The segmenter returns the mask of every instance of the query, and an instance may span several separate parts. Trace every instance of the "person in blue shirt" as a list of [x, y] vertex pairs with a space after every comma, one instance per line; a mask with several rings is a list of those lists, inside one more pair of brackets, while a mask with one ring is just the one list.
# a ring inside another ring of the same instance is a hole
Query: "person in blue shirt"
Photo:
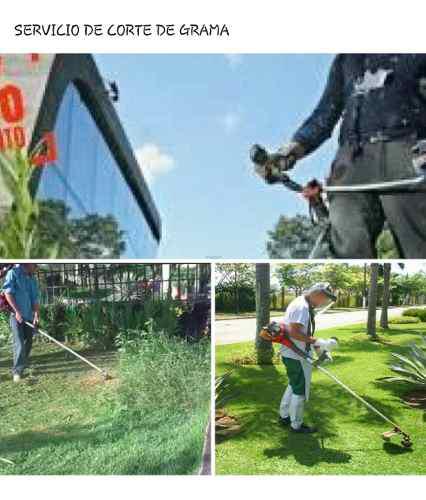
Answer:
[[13, 378], [14, 382], [19, 382], [23, 375], [25, 369], [28, 365], [30, 355], [32, 347], [34, 329], [25, 324], [25, 320], [37, 326], [39, 322], [39, 294], [37, 282], [35, 275], [37, 269], [37, 265], [32, 263], [16, 264], [8, 271], [3, 288], [6, 299], [12, 310], [10, 318], [10, 324], [13, 336]]

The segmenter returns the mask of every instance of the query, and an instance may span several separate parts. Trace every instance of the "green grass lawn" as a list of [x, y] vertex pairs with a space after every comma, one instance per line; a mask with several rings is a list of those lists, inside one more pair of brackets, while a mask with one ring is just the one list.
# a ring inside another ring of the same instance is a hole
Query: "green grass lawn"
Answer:
[[234, 362], [253, 352], [251, 343], [216, 346], [217, 374], [233, 369], [231, 384], [233, 397], [227, 404], [228, 413], [239, 419], [243, 429], [240, 434], [218, 443], [216, 447], [216, 470], [217, 474], [396, 474], [424, 474], [426, 470], [426, 421], [424, 412], [404, 405], [400, 398], [408, 389], [404, 386], [385, 385], [375, 382], [378, 377], [391, 374], [387, 366], [392, 351], [403, 352], [403, 346], [419, 339], [421, 333], [426, 334], [426, 324], [414, 325], [392, 325], [392, 330], [378, 331], [385, 343], [373, 343], [367, 339], [364, 326], [358, 325], [321, 331], [320, 337], [338, 336], [341, 348], [336, 353], [334, 363], [326, 366], [338, 377], [410, 433], [414, 444], [411, 450], [401, 449], [398, 439], [391, 443], [382, 442], [381, 433], [390, 429], [388, 425], [364, 407], [323, 374], [318, 371], [314, 371], [310, 402], [306, 405], [306, 421], [319, 427], [320, 433], [311, 435], [296, 435], [277, 424], [278, 406], [287, 381], [283, 365], [279, 363], [272, 366], [241, 365]]
[[[58, 348], [45, 344], [36, 344], [32, 357], [32, 375], [20, 384], [12, 384], [10, 373], [10, 348], [0, 349], [0, 457], [12, 461], [14, 466], [0, 461], [0, 474], [191, 474], [197, 471], [200, 463], [206, 423], [208, 416], [208, 404], [201, 404], [191, 408], [191, 417], [163, 406], [160, 413], [153, 404], [149, 417], [142, 418], [125, 398], [132, 398], [132, 393], [128, 394], [130, 381], [123, 383], [116, 352], [88, 353], [91, 360], [113, 374], [113, 380], [105, 382], [99, 374]], [[138, 390], [138, 380], [132, 380], [132, 390]], [[141, 398], [141, 394], [133, 393], [134, 399]]]

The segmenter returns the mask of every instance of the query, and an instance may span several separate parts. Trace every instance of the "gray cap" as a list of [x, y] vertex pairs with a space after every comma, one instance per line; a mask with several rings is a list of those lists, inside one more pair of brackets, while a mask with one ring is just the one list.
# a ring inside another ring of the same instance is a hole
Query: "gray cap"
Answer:
[[338, 300], [337, 299], [336, 295], [334, 294], [330, 285], [328, 282], [318, 282], [311, 286], [306, 292], [307, 294], [316, 293], [322, 293], [326, 295], [329, 298], [334, 301]]

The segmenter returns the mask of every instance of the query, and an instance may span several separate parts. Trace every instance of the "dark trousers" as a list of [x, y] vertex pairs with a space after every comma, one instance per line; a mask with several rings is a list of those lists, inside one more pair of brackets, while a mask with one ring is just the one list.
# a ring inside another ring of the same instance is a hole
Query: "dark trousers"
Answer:
[[33, 329], [24, 323], [18, 323], [13, 313], [10, 317], [10, 325], [13, 335], [13, 368], [12, 370], [13, 374], [22, 375], [23, 371], [27, 367], [32, 347], [33, 339]]
[[[386, 195], [356, 193], [352, 194], [329, 194], [331, 229], [330, 233], [333, 255], [339, 258], [377, 258], [376, 243], [386, 221], [397, 245], [400, 257], [407, 258], [426, 258], [426, 195], [422, 193]], [[358, 155], [354, 156], [351, 147], [343, 145], [339, 150], [333, 163], [329, 181], [331, 185], [355, 184], [388, 181], [413, 177], [415, 172], [411, 162], [411, 149], [416, 140], [412, 138], [387, 142], [380, 142], [372, 144], [366, 144]]]

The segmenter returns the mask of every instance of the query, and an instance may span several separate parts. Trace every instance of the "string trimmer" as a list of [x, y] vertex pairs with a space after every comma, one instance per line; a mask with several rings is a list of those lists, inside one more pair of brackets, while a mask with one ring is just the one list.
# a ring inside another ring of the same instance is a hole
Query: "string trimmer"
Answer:
[[67, 351], [97, 371], [102, 374], [103, 378], [106, 380], [110, 380], [111, 376], [104, 370], [100, 368], [90, 361], [70, 348], [51, 336], [46, 332], [37, 327], [29, 322], [24, 322], [29, 326], [34, 329], [34, 331], [40, 334], [56, 344], [63, 349]]
[[330, 223], [327, 202], [327, 194], [338, 193], [342, 194], [359, 193], [374, 193], [378, 195], [391, 195], [411, 193], [426, 193], [426, 140], [421, 140], [411, 149], [413, 167], [415, 174], [412, 178], [363, 184], [341, 185], [329, 185], [325, 182], [321, 182], [316, 179], [309, 181], [306, 186], [294, 181], [288, 174], [288, 157], [278, 153], [270, 153], [260, 145], [254, 145], [250, 151], [250, 158], [254, 164], [264, 169], [264, 179], [271, 184], [279, 183], [295, 193], [302, 193], [306, 188], [314, 190], [317, 194], [309, 198], [309, 207], [312, 223], [322, 225], [322, 230], [308, 258], [319, 258], [323, 257], [321, 248], [324, 242], [329, 242]]
[[314, 359], [306, 352], [298, 348], [291, 339], [285, 325], [273, 322], [262, 330], [261, 335], [263, 339], [282, 344], [290, 348], [297, 354], [302, 357], [312, 365], [331, 379], [371, 411], [392, 426], [391, 430], [382, 433], [382, 437], [385, 441], [389, 441], [394, 436], [398, 435], [402, 437], [401, 444], [404, 448], [412, 448], [412, 442], [409, 434], [403, 431], [399, 425], [398, 425], [340, 380], [333, 374], [320, 364], [331, 359], [330, 351], [338, 347], [337, 339], [334, 338], [326, 340], [320, 339], [313, 345], [318, 355], [318, 359]]

